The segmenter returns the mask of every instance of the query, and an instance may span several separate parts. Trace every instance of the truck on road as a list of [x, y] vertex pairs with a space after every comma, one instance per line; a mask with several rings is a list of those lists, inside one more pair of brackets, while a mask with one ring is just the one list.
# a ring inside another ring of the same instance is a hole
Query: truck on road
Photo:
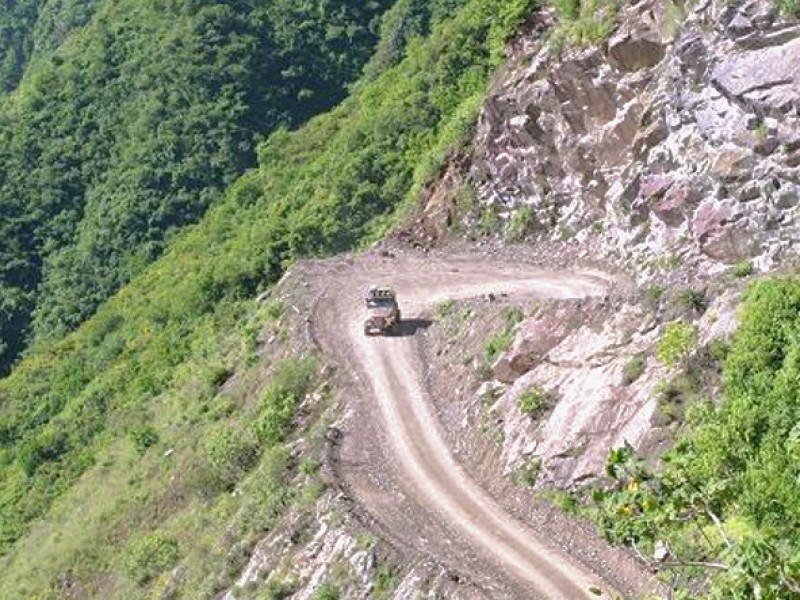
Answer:
[[387, 287], [371, 286], [368, 290], [365, 299], [368, 315], [364, 325], [364, 335], [385, 335], [397, 332], [401, 319], [401, 314], [395, 291]]

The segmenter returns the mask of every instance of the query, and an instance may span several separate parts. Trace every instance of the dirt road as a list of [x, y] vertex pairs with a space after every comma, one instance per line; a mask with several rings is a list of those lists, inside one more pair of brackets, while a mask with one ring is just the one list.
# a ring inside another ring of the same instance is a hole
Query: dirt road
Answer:
[[[345, 433], [345, 450], [341, 470], [358, 500], [394, 538], [476, 579], [491, 597], [561, 599], [610, 598], [618, 594], [599, 576], [556, 549], [556, 545], [506, 513], [501, 506], [467, 476], [446, 445], [426, 390], [422, 365], [415, 338], [421, 328], [429, 326], [433, 307], [441, 301], [490, 294], [517, 299], [568, 298], [604, 294], [608, 284], [599, 274], [545, 272], [521, 265], [511, 265], [474, 259], [384, 258], [372, 257], [342, 265], [326, 276], [324, 296], [315, 309], [313, 326], [325, 351], [337, 357], [351, 377], [349, 405], [352, 411]], [[390, 284], [397, 290], [405, 320], [398, 336], [368, 338], [363, 335], [363, 292], [370, 283]]]

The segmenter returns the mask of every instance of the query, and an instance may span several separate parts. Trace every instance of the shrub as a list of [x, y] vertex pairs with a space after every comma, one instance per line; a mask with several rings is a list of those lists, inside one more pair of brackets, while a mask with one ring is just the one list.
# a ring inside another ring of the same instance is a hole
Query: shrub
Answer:
[[716, 338], [710, 342], [707, 349], [708, 355], [712, 360], [719, 362], [723, 362], [727, 357], [731, 347], [729, 342], [723, 339]]
[[531, 206], [524, 206], [514, 211], [508, 221], [506, 227], [506, 240], [513, 242], [523, 240], [534, 221], [534, 214]]
[[508, 327], [512, 327], [518, 324], [524, 320], [525, 316], [523, 311], [519, 307], [511, 306], [505, 306], [502, 310], [502, 315], [505, 322]]
[[664, 288], [658, 285], [653, 285], [648, 288], [647, 293], [647, 297], [649, 302], [654, 305], [659, 303], [664, 294]]
[[643, 355], [639, 354], [630, 358], [623, 368], [623, 381], [624, 385], [629, 385], [636, 381], [644, 373], [645, 367], [645, 359]]
[[592, 46], [600, 44], [606, 40], [616, 27], [618, 14], [618, 5], [616, 0], [554, 0], [554, 6], [560, 18], [560, 23], [554, 31], [551, 38], [551, 47], [558, 52], [566, 44], [571, 46], [582, 47]]
[[339, 600], [341, 593], [338, 587], [330, 583], [325, 583], [316, 591], [312, 597], [312, 600]]
[[541, 459], [537, 458], [532, 458], [519, 466], [515, 473], [515, 479], [518, 484], [527, 487], [533, 487], [536, 483], [542, 467]]
[[396, 589], [399, 581], [397, 571], [390, 566], [382, 565], [375, 571], [374, 583], [372, 591], [374, 598], [386, 598], [390, 596], [392, 591]]
[[255, 427], [260, 439], [269, 445], [273, 445], [282, 441], [291, 427], [297, 408], [302, 401], [310, 384], [316, 368], [316, 360], [313, 356], [304, 359], [283, 361], [278, 367], [269, 384], [259, 404], [256, 418]]
[[735, 265], [732, 269], [731, 274], [736, 278], [742, 279], [748, 277], [753, 274], [754, 270], [754, 266], [752, 262], [748, 261], [744, 261]]
[[776, 5], [779, 11], [782, 15], [789, 16], [800, 16], [800, 0], [776, 0]]
[[255, 466], [259, 456], [259, 452], [255, 441], [252, 436], [244, 433], [226, 423], [218, 426], [207, 435], [204, 444], [203, 453], [213, 475], [226, 487], [230, 487], [234, 485], [251, 469]]
[[179, 560], [179, 545], [175, 538], [160, 532], [156, 532], [136, 539], [128, 548], [123, 558], [124, 568], [128, 575], [139, 584], [144, 584], [170, 567]]
[[500, 227], [500, 219], [497, 210], [494, 206], [488, 206], [483, 209], [478, 220], [477, 227], [478, 232], [483, 235], [489, 235], [495, 232]]
[[159, 437], [155, 429], [151, 426], [143, 426], [135, 428], [131, 431], [130, 436], [138, 452], [142, 453], [159, 441]]
[[573, 21], [577, 20], [580, 14], [580, 10], [581, 4], [580, 0], [553, 0], [552, 4], [559, 18], [563, 21]]
[[681, 321], [675, 321], [666, 325], [664, 336], [657, 344], [656, 353], [659, 360], [665, 365], [669, 367], [674, 367], [686, 360], [696, 344], [696, 330], [692, 324]]
[[455, 302], [452, 300], [446, 300], [436, 306], [435, 311], [435, 316], [439, 319], [445, 319], [453, 313], [455, 306]]
[[659, 414], [665, 419], [664, 425], [683, 421], [690, 401], [696, 399], [701, 384], [696, 373], [691, 370], [687, 370], [668, 381], [660, 381], [655, 390]]
[[703, 313], [709, 304], [704, 292], [699, 290], [688, 289], [681, 291], [679, 298], [679, 304], [685, 309], [694, 311], [698, 313]]
[[514, 338], [513, 331], [506, 329], [488, 338], [484, 348], [484, 357], [487, 363], [491, 364], [495, 362], [499, 356], [509, 348], [513, 342]]
[[548, 397], [547, 393], [540, 389], [534, 387], [521, 394], [518, 400], [518, 407], [521, 412], [533, 420], [542, 413], [548, 407]]
[[294, 592], [293, 586], [289, 583], [283, 580], [269, 579], [260, 591], [259, 600], [283, 600], [292, 596]]

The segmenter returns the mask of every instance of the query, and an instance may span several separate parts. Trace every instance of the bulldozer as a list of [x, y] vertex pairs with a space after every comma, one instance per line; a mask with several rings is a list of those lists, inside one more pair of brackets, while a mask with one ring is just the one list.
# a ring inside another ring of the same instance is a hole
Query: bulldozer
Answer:
[[368, 312], [368, 317], [364, 324], [364, 332], [366, 336], [377, 335], [386, 335], [398, 332], [401, 317], [401, 313], [394, 290], [387, 287], [370, 286], [365, 297], [365, 301]]

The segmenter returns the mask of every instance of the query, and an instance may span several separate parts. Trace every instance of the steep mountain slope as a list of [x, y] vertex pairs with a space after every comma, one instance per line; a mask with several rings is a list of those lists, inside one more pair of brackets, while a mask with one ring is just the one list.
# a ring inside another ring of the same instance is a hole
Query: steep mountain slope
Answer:
[[[272, 304], [254, 311], [251, 300], [259, 289], [276, 281], [297, 256], [343, 251], [379, 235], [439, 169], [447, 151], [469, 131], [494, 67], [502, 60], [505, 41], [532, 6], [530, 2], [468, 1], [444, 18], [426, 39], [414, 39], [399, 64], [357, 87], [353, 95], [332, 113], [315, 119], [297, 132], [279, 131], [258, 149], [260, 168], [240, 179], [197, 227], [173, 240], [166, 255], [106, 304], [86, 324], [60, 342], [36, 349], [0, 385], [1, 492], [0, 533], [4, 551], [2, 594], [29, 597], [71, 594], [78, 597], [141, 598], [168, 586], [177, 597], [211, 597], [226, 586], [255, 538], [289, 506], [303, 500], [287, 487], [298, 466], [282, 445], [291, 432], [296, 409], [313, 383], [325, 380], [309, 357], [297, 356], [281, 367], [278, 350], [270, 349], [260, 364], [262, 320], [279, 318], [283, 307]], [[222, 385], [233, 375], [243, 382], [234, 394]], [[275, 336], [285, 339], [302, 333], [271, 326]], [[241, 546], [230, 540], [240, 534]]]
[[[39, 54], [16, 91], [0, 99], [0, 162], [0, 209], [4, 217], [0, 229], [0, 373], [4, 372], [32, 336], [50, 342], [83, 321], [101, 302], [162, 253], [172, 235], [183, 226], [194, 222], [221, 197], [223, 189], [255, 161], [255, 146], [264, 135], [280, 127], [293, 127], [340, 101], [370, 55], [377, 38], [377, 18], [392, 3], [388, 0], [365, 3], [342, 0], [311, 0], [299, 3], [280, 0], [244, 0], [232, 3], [202, 2], [120, 2], [16, 4], [7, 20], [20, 25], [23, 46], [40, 45]], [[21, 11], [38, 15], [26, 36]], [[85, 27], [72, 31], [70, 23], [83, 21], [92, 17]], [[58, 34], [47, 34], [47, 27], [57, 27]]]
[[[800, 27], [797, 4], [760, 1], [683, 4], [647, 0], [633, 4], [566, 2], [539, 16], [492, 87], [469, 152], [453, 163], [446, 178], [432, 190], [428, 206], [400, 237], [428, 245], [447, 235], [446, 222], [486, 245], [525, 241], [518, 251], [549, 265], [602, 265], [621, 274], [619, 288], [605, 300], [522, 306], [518, 318], [495, 333], [484, 348], [483, 386], [468, 365], [436, 365], [474, 396], [452, 417], [462, 437], [479, 423], [497, 430], [503, 470], [543, 488], [555, 486], [575, 491], [610, 539], [633, 548], [684, 597], [737, 598], [800, 598], [795, 450], [797, 435], [796, 336], [798, 317], [796, 279], [766, 279], [748, 288], [745, 280], [762, 272], [796, 276], [800, 183]], [[469, 351], [476, 325], [440, 342], [430, 355]], [[474, 308], [455, 306], [451, 312], [473, 314]], [[547, 42], [539, 33], [553, 31]]]
[[[432, 501], [401, 476], [420, 461], [381, 462], [380, 424], [338, 384], [360, 373], [337, 374], [315, 348], [314, 315], [336, 325], [336, 302], [321, 311], [326, 285], [336, 285], [336, 298], [358, 297], [339, 276], [360, 267], [350, 255], [328, 263], [303, 263], [253, 306], [252, 297], [279, 279], [296, 259], [363, 247], [406, 218], [422, 194], [426, 205], [396, 233], [401, 245], [469, 244], [480, 256], [616, 274], [606, 297], [536, 302], [505, 297], [492, 287], [482, 298], [439, 304], [431, 321], [414, 321], [414, 342], [423, 353], [429, 406], [420, 409], [418, 382], [402, 378], [420, 367], [393, 369], [388, 347], [409, 364], [411, 340], [397, 339], [360, 358], [414, 401], [412, 429], [440, 428], [440, 438], [420, 440], [421, 452], [441, 439], [450, 443], [460, 469], [484, 484], [486, 493], [567, 547], [587, 547], [553, 512], [534, 510], [530, 489], [562, 488], [564, 506], [593, 517], [607, 538], [626, 547], [667, 582], [663, 595], [682, 597], [795, 599], [800, 588], [797, 483], [797, 326], [800, 309], [796, 279], [763, 279], [742, 294], [752, 276], [772, 272], [795, 274], [799, 136], [796, 3], [754, 0], [686, 5], [650, 0], [624, 6], [611, 1], [561, 2], [532, 14], [532, 2], [493, 0], [429, 3], [404, 0], [390, 11], [365, 78], [340, 107], [295, 132], [279, 131], [258, 147], [259, 169], [239, 179], [197, 227], [169, 241], [169, 251], [63, 341], [34, 350], [0, 386], [0, 531], [3, 547], [1, 594], [26, 597], [337, 598], [341, 596], [413, 598], [428, 592], [459, 598], [525, 597], [502, 568], [461, 538], [451, 519], [424, 520]], [[344, 410], [370, 450], [353, 450], [333, 422]], [[386, 246], [361, 260], [391, 277], [394, 248]], [[522, 22], [508, 61], [492, 79], [509, 35]], [[354, 351], [333, 335], [331, 356]], [[396, 423], [386, 392], [377, 405]], [[418, 270], [397, 280], [411, 291]]]
[[0, 4], [0, 94], [11, 91], [17, 86], [29, 62], [35, 57], [45, 57], [62, 43], [74, 29], [84, 26], [89, 20], [94, 10], [101, 2], [97, 0], [62, 0], [56, 1], [34, 0], [16, 0]]

